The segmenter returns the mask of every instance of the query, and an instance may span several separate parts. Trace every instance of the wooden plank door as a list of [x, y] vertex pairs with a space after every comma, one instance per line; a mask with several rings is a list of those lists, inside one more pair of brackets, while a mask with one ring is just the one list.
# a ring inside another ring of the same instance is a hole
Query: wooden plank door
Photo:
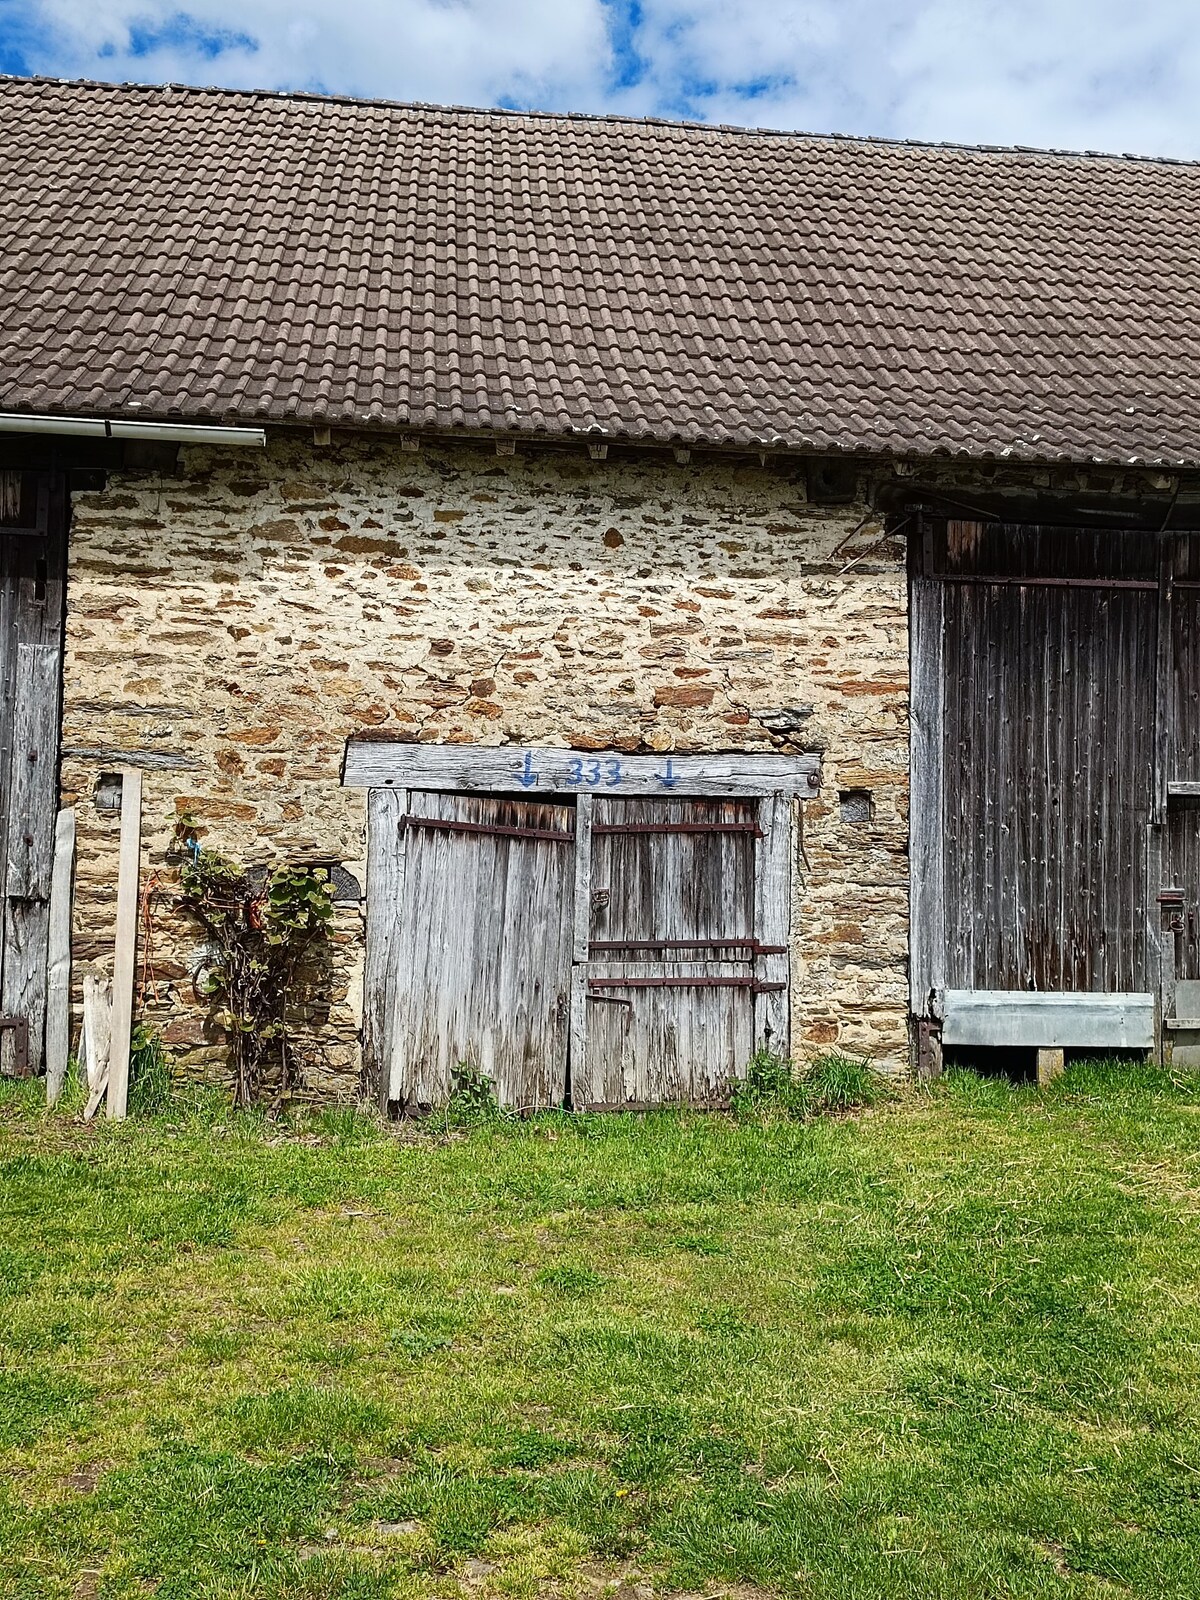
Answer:
[[406, 815], [394, 821], [405, 833], [394, 930], [389, 991], [394, 1009], [390, 1042], [389, 1098], [413, 1110], [445, 1104], [452, 1092], [455, 1069], [466, 1063], [490, 1079], [502, 1105], [529, 1111], [561, 1104], [566, 1092], [574, 866], [575, 806], [482, 796], [411, 791]]
[[[0, 922], [0, 1016], [17, 1020], [27, 1042], [25, 1071], [40, 1073], [43, 1064], [50, 896], [58, 789], [66, 516], [65, 482], [59, 473], [0, 472], [0, 891], [3, 895]], [[17, 1032], [6, 1026], [0, 1034], [0, 1071], [11, 1072], [18, 1068]]]
[[[668, 1103], [723, 1103], [755, 1047], [757, 1005], [766, 994], [776, 1001], [786, 992], [786, 977], [763, 977], [763, 963], [786, 962], [786, 936], [770, 946], [760, 936], [762, 900], [755, 887], [760, 876], [786, 895], [786, 831], [782, 875], [778, 871], [780, 827], [786, 826], [786, 802], [765, 802], [772, 819], [784, 818], [772, 835], [760, 829], [759, 802], [750, 800], [618, 799], [596, 796], [581, 819], [572, 1018], [571, 1098], [575, 1109], [631, 1107]], [[768, 841], [774, 873], [756, 873], [760, 846]], [[786, 902], [769, 906], [775, 927], [787, 924]]]

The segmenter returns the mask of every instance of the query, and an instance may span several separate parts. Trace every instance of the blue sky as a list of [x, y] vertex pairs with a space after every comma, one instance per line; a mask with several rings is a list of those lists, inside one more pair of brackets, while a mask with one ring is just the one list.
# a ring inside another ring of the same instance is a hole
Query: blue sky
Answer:
[[213, 83], [237, 87], [300, 88], [436, 102], [655, 115], [816, 131], [1200, 156], [1200, 35], [1191, 0], [916, 0], [403, 0], [79, 0], [0, 0], [0, 71], [103, 78]]

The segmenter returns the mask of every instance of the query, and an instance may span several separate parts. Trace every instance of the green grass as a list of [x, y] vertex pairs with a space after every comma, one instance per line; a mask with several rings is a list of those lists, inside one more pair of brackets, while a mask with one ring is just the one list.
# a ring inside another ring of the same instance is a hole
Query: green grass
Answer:
[[[414, 1135], [343, 1109], [280, 1123], [225, 1111], [211, 1096], [114, 1128], [40, 1113], [34, 1085], [0, 1089], [0, 1595], [18, 1600], [266, 1596], [302, 1600], [477, 1595], [777, 1594], [829, 1600], [1196, 1597], [1200, 1588], [1200, 1090], [1144, 1068], [1076, 1067], [1046, 1093], [958, 1074], [936, 1090], [834, 1118], [657, 1116], [495, 1120]], [[856, 1088], [823, 1082], [831, 1103]]]

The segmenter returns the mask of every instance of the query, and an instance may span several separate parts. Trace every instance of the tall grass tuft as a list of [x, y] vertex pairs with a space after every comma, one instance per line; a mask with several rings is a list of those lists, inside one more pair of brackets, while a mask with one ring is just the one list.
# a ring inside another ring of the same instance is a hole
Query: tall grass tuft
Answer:
[[842, 1112], [875, 1104], [889, 1092], [885, 1078], [865, 1059], [837, 1053], [819, 1055], [801, 1065], [767, 1050], [759, 1050], [750, 1058], [744, 1078], [738, 1082], [731, 1099], [732, 1110], [739, 1119], [778, 1117], [797, 1119]]

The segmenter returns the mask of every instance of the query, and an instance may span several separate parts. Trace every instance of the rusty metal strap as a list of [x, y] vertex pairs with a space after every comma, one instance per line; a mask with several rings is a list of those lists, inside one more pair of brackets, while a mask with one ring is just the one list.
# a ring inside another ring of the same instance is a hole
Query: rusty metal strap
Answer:
[[748, 951], [755, 955], [788, 954], [788, 947], [784, 945], [767, 945], [748, 937], [731, 937], [692, 940], [680, 939], [591, 940], [589, 944], [589, 952], [605, 952], [640, 949], [703, 950], [727, 948], [734, 948]]
[[592, 824], [592, 834], [669, 834], [673, 833], [694, 834], [744, 833], [763, 838], [762, 829], [754, 822], [716, 823], [686, 822], [672, 823], [636, 823]]
[[11, 1030], [14, 1035], [13, 1076], [24, 1077], [29, 1074], [29, 1023], [27, 1018], [14, 1015], [0, 1015], [0, 1030]]
[[426, 817], [407, 814], [400, 819], [406, 826], [421, 829], [432, 829], [469, 834], [496, 835], [553, 841], [562, 844], [573, 844], [575, 836], [569, 832], [470, 822], [464, 820]]
[[595, 990], [614, 988], [622, 989], [639, 988], [734, 988], [747, 989], [754, 993], [781, 991], [787, 988], [786, 982], [762, 982], [750, 976], [693, 976], [689, 977], [656, 976], [648, 977], [588, 978], [589, 995]]

